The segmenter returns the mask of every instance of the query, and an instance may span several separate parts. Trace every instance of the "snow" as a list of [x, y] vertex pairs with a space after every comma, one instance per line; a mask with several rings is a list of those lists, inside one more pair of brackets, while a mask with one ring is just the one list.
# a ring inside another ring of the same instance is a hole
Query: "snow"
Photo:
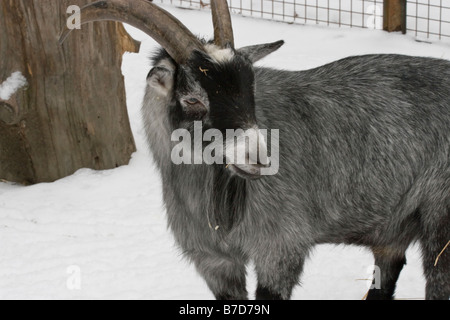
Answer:
[[0, 99], [5, 100], [5, 101], [10, 99], [19, 89], [27, 85], [27, 81], [25, 77], [23, 76], [21, 72], [14, 72], [11, 76], [7, 78], [4, 82], [0, 84]]
[[[151, 67], [148, 58], [156, 46], [155, 42], [140, 31], [126, 27], [134, 37], [143, 41], [140, 54], [125, 53], [122, 69], [125, 79], [129, 115], [138, 150], [133, 156], [129, 165], [107, 171], [80, 170], [71, 176], [52, 183], [45, 183], [26, 187], [6, 182], [0, 183], [0, 299], [213, 299], [212, 295], [194, 268], [183, 259], [167, 227], [161, 195], [161, 183], [145, 142], [140, 107], [144, 93], [146, 76]], [[412, 37], [375, 30], [329, 28], [321, 26], [292, 25], [233, 15], [237, 46], [241, 46], [284, 39], [286, 45], [258, 64], [292, 70], [308, 69], [346, 56], [370, 53], [397, 53], [450, 59], [450, 46], [439, 42], [419, 43]], [[352, 246], [322, 245], [316, 248], [306, 264], [301, 286], [295, 289], [293, 299], [361, 299], [367, 291], [367, 278], [371, 278], [373, 259], [371, 253], [363, 248]], [[408, 263], [399, 278], [397, 298], [424, 298], [424, 283], [418, 246], [414, 244], [407, 252]], [[211, 19], [207, 11], [184, 10], [168, 6], [164, 6], [197, 34], [208, 37], [212, 35]], [[251, 298], [256, 285], [254, 274], [250, 266], [248, 286]]]
[[[326, 25], [330, 24], [377, 28], [382, 29], [383, 1], [378, 0], [375, 5], [375, 0], [346, 0], [334, 1], [324, 0], [310, 1], [306, 0], [286, 1], [260, 0], [251, 0], [241, 1], [231, 0], [229, 3], [232, 12], [246, 16], [252, 17], [269, 19], [291, 23], [312, 24], [319, 24]], [[181, 0], [176, 3], [186, 8], [190, 8], [194, 7], [209, 10], [211, 0], [202, 0], [203, 5], [200, 5], [199, 1], [191, 1]], [[156, 2], [164, 3], [166, 0], [157, 0]]]
[[[383, 0], [341, 0], [337, 1], [323, 0], [312, 1], [308, 0], [284, 1], [262, 0], [230, 0], [229, 4], [233, 13], [251, 17], [262, 18], [291, 23], [318, 25], [338, 25], [344, 28], [353, 27], [363, 27], [371, 29], [383, 29]], [[450, 8], [445, 6], [441, 0], [418, 0], [414, 1], [407, 1], [407, 30], [424, 41], [441, 38], [445, 41], [450, 42]], [[186, 8], [193, 8], [209, 10], [210, 0], [194, 1], [183, 0], [169, 1]], [[159, 3], [167, 3], [169, 0], [155, 0]]]

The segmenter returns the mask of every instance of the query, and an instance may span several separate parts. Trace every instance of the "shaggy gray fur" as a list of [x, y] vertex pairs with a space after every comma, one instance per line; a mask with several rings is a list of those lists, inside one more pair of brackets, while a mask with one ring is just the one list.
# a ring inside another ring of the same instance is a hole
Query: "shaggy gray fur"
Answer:
[[[163, 181], [163, 191], [169, 225], [182, 251], [195, 265], [216, 297], [220, 299], [244, 299], [248, 296], [245, 284], [245, 267], [250, 260], [255, 264], [258, 281], [257, 299], [289, 299], [293, 289], [299, 282], [305, 260], [315, 244], [330, 243], [354, 244], [370, 247], [381, 270], [381, 290], [371, 290], [368, 298], [392, 298], [397, 278], [405, 261], [404, 252], [412, 242], [419, 241], [422, 247], [427, 299], [448, 299], [450, 295], [450, 250], [444, 251], [435, 267], [435, 259], [450, 238], [450, 62], [441, 60], [393, 55], [369, 55], [347, 58], [312, 70], [293, 72], [254, 67], [256, 116], [260, 129], [280, 129], [280, 169], [277, 175], [264, 177], [258, 180], [247, 180], [228, 174], [223, 167], [202, 165], [172, 165], [170, 157], [172, 124], [169, 119], [168, 107], [176, 105], [176, 86], [170, 85], [166, 93], [148, 84], [143, 110], [149, 142]], [[166, 73], [170, 82], [177, 71]], [[218, 231], [209, 226], [219, 225]]]

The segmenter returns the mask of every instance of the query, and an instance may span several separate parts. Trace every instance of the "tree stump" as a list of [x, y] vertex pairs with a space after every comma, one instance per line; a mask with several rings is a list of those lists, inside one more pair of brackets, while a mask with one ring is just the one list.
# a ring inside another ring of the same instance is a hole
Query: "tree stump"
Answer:
[[58, 42], [59, 36], [66, 26], [67, 10], [70, 5], [82, 6], [93, 1], [87, 0], [1, 0], [0, 8], [0, 85], [14, 73], [21, 72], [29, 85], [20, 89], [6, 101], [0, 99], [0, 179], [28, 184], [53, 181], [72, 174], [80, 168], [90, 168], [98, 170], [114, 168], [128, 163], [132, 154], [136, 149], [130, 126], [126, 105], [124, 79], [121, 72], [122, 56], [125, 51], [135, 52], [139, 51], [139, 44], [130, 37], [120, 23], [106, 22], [84, 25], [81, 30], [73, 33], [62, 47]]

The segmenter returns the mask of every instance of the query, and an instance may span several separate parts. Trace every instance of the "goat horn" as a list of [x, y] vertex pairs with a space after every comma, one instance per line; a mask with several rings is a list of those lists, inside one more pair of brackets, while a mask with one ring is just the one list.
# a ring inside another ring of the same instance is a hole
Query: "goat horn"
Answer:
[[[168, 12], [152, 3], [148, 0], [103, 0], [87, 5], [81, 9], [81, 25], [89, 22], [106, 20], [123, 22], [142, 30], [160, 44], [177, 63], [181, 64], [185, 64], [194, 50], [204, 51], [202, 43], [177, 19]], [[60, 38], [60, 44], [62, 44], [72, 30], [66, 29]]]
[[215, 43], [219, 47], [223, 48], [229, 45], [234, 49], [234, 40], [233, 31], [230, 13], [228, 5], [226, 0], [211, 0], [211, 7], [213, 19]]

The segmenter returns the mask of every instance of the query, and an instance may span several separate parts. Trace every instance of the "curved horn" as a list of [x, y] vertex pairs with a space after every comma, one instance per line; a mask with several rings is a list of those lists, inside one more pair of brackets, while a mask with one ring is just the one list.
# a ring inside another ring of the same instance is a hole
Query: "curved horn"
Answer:
[[230, 44], [233, 49], [234, 47], [234, 39], [231, 18], [229, 8], [226, 0], [211, 0], [211, 7], [213, 19], [215, 42], [216, 45], [223, 48]]
[[[82, 8], [81, 13], [81, 25], [90, 22], [107, 20], [123, 22], [135, 27], [141, 30], [150, 36], [161, 45], [176, 62], [183, 65], [189, 58], [193, 50], [197, 50], [204, 51], [202, 43], [177, 19], [165, 10], [151, 3], [147, 0], [104, 0], [92, 3]], [[60, 39], [61, 45], [72, 30], [66, 29], [63, 33]]]

